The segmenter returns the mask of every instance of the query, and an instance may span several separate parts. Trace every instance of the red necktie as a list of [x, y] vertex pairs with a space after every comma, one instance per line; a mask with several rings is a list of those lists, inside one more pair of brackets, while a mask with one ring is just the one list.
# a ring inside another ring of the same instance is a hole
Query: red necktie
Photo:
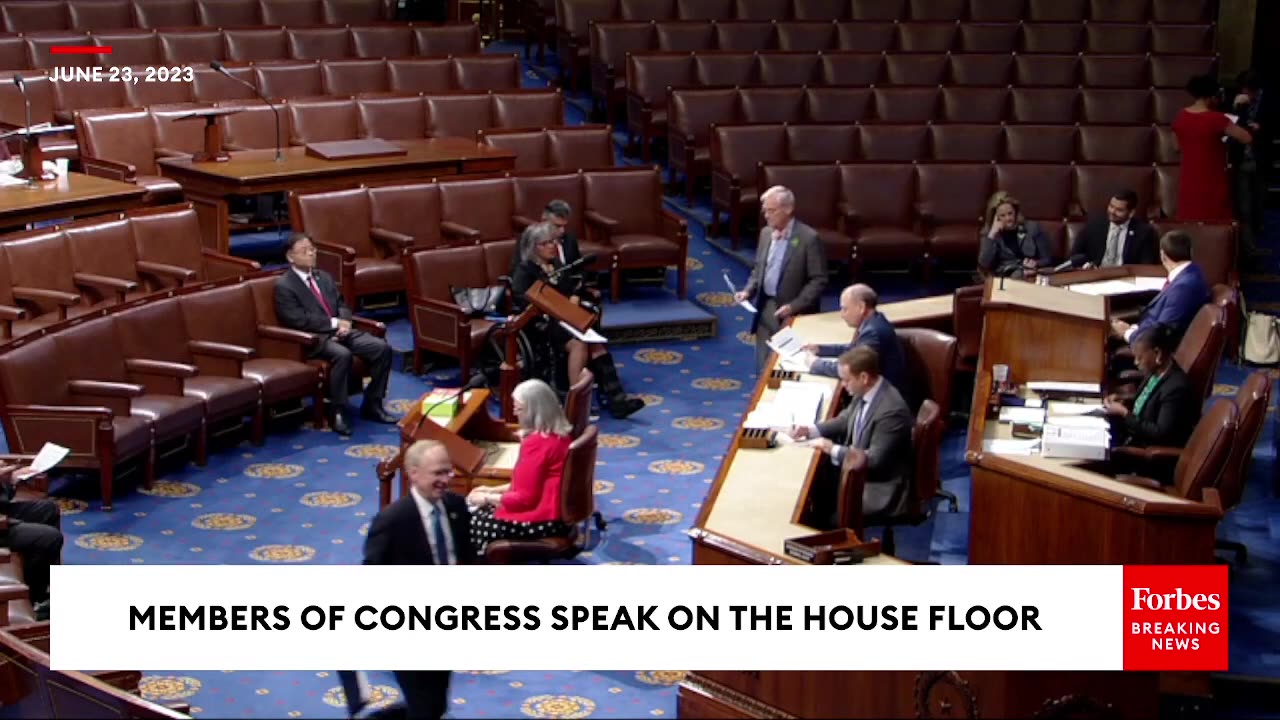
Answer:
[[327, 313], [331, 317], [333, 317], [333, 313], [330, 307], [324, 298], [316, 283], [313, 275], [308, 275], [308, 281], [311, 290]]
[[1162, 292], [1168, 288], [1170, 284], [1170, 280], [1166, 279], [1166, 280], [1162, 288]]

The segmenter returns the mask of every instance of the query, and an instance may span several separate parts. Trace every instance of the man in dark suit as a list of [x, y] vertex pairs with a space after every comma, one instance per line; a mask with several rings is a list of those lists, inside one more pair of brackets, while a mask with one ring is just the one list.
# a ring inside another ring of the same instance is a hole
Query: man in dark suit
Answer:
[[[433, 565], [474, 564], [475, 557], [470, 538], [470, 512], [463, 497], [448, 490], [454, 469], [445, 446], [435, 440], [416, 441], [404, 454], [404, 467], [410, 481], [410, 492], [379, 512], [371, 523], [364, 549], [364, 565]], [[447, 710], [450, 671], [396, 671], [394, 674], [403, 694], [406, 706], [393, 708], [381, 714], [384, 718], [440, 719]], [[354, 672], [341, 671], [343, 684], [348, 696], [348, 707], [353, 716], [364, 706], [361, 700], [352, 701], [351, 694], [360, 687]]]
[[1210, 299], [1209, 288], [1200, 269], [1192, 261], [1192, 240], [1186, 233], [1176, 231], [1165, 234], [1160, 240], [1160, 259], [1169, 276], [1162, 290], [1143, 310], [1139, 324], [1135, 326], [1120, 320], [1112, 320], [1112, 333], [1126, 342], [1132, 343], [1134, 336], [1147, 331], [1157, 325], [1167, 325], [1179, 341], [1196, 314]]
[[1073, 242], [1071, 252], [1073, 260], [1083, 257], [1086, 261], [1084, 267], [1110, 267], [1134, 264], [1155, 264], [1159, 261], [1156, 236], [1153, 228], [1136, 215], [1138, 200], [1136, 193], [1129, 189], [1123, 189], [1113, 194], [1108, 205], [1105, 218], [1091, 220]]
[[361, 417], [377, 422], [390, 424], [397, 421], [383, 406], [391, 364], [391, 351], [386, 341], [353, 328], [350, 309], [345, 304], [331, 275], [315, 268], [316, 250], [309, 236], [295, 232], [286, 243], [286, 256], [292, 268], [280, 276], [274, 288], [274, 300], [277, 317], [283, 326], [315, 334], [317, 341], [309, 356], [325, 359], [330, 365], [329, 399], [331, 406], [333, 430], [347, 437], [352, 433], [346, 418], [349, 378], [354, 355], [362, 358], [370, 368], [370, 381], [365, 388]]
[[29, 589], [29, 596], [37, 622], [49, 620], [50, 611], [49, 590], [50, 567], [60, 563], [64, 538], [60, 528], [60, 508], [51, 499], [15, 500], [18, 484], [37, 475], [30, 467], [19, 468], [16, 464], [0, 463], [0, 514], [8, 518], [8, 529], [0, 535], [0, 546], [21, 555], [24, 581]]
[[735, 294], [735, 302], [750, 300], [756, 309], [751, 329], [755, 334], [757, 369], [762, 372], [771, 352], [768, 342], [784, 323], [794, 316], [818, 311], [821, 294], [827, 283], [827, 264], [824, 246], [814, 229], [794, 218], [795, 195], [785, 187], [773, 186], [760, 197], [766, 224], [761, 230], [756, 262], [746, 286]]
[[813, 425], [794, 427], [791, 434], [798, 440], [820, 438], [814, 446], [828, 454], [836, 467], [842, 467], [848, 452], [865, 453], [867, 465], [867, 477], [863, 493], [863, 513], [865, 522], [870, 525], [880, 524], [906, 512], [909, 485], [912, 481], [914, 456], [912, 449], [913, 417], [900, 393], [880, 375], [877, 353], [869, 347], [859, 346], [841, 355], [838, 364], [840, 383], [853, 399], [836, 418]]
[[902, 393], [905, 389], [906, 372], [904, 352], [893, 325], [877, 308], [878, 297], [875, 291], [865, 284], [855, 284], [844, 289], [840, 296], [840, 316], [855, 332], [850, 344], [806, 344], [804, 350], [813, 355], [809, 368], [809, 373], [829, 377], [838, 377], [838, 355], [859, 346], [868, 346], [878, 353], [881, 375]]

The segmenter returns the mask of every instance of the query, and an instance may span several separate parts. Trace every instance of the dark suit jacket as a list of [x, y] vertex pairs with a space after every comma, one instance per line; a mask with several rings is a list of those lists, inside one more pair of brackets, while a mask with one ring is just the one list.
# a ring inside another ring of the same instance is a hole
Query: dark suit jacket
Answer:
[[835, 418], [818, 424], [817, 429], [822, 436], [843, 445], [864, 450], [867, 456], [867, 478], [863, 494], [863, 512], [866, 522], [873, 525], [901, 515], [907, 510], [908, 488], [912, 480], [914, 461], [912, 442], [913, 418], [899, 391], [886, 381], [874, 396], [859, 437], [851, 437], [856, 423], [857, 397]]
[[[332, 326], [331, 318], [314, 294], [293, 269], [289, 268], [277, 279], [274, 289], [274, 301], [277, 318], [283, 327], [309, 332], [322, 337], [327, 337], [335, 332]], [[329, 306], [341, 319], [351, 319], [351, 310], [345, 304], [335, 282], [328, 273], [318, 269], [313, 271], [316, 283]]]
[[[1020, 264], [1026, 258], [1035, 259], [1038, 267], [1045, 267], [1053, 264], [1053, 255], [1051, 243], [1048, 236], [1035, 221], [1025, 221], [1015, 230], [1001, 233], [997, 240], [991, 240], [985, 227], [981, 234], [978, 263], [979, 267], [991, 273], [1001, 274], [1003, 268]], [[1021, 277], [1021, 272], [1014, 272], [1013, 277]]]
[[830, 377], [837, 377], [837, 357], [844, 352], [857, 346], [867, 346], [875, 349], [879, 357], [881, 374], [901, 393], [905, 390], [906, 371], [904, 352], [894, 327], [881, 312], [877, 311], [864, 321], [852, 343], [848, 345], [833, 344], [820, 346], [818, 354], [820, 358], [810, 369], [810, 373]]
[[[412, 495], [406, 495], [379, 512], [372, 522], [365, 542], [363, 565], [435, 565], [429, 539], [416, 503]], [[475, 555], [470, 538], [470, 512], [463, 497], [449, 491], [442, 499], [449, 519], [458, 564], [474, 564]]]
[[1201, 416], [1201, 398], [1197, 397], [1187, 375], [1177, 364], [1173, 363], [1147, 400], [1140, 414], [1131, 412], [1119, 422], [1120, 435], [1118, 444], [1137, 447], [1156, 446], [1181, 447], [1186, 444]]
[[[827, 283], [827, 265], [825, 249], [816, 232], [798, 219], [793, 221], [790, 237], [783, 257], [775, 301], [779, 307], [789, 304], [796, 315], [818, 311], [821, 295]], [[772, 229], [766, 226], [760, 232], [756, 262], [744, 291], [758, 311], [763, 311], [764, 297], [764, 280], [769, 252], [772, 241]], [[758, 312], [752, 322], [751, 332], [755, 332], [759, 316]]]
[[1158, 324], [1166, 325], [1174, 329], [1178, 336], [1183, 335], [1196, 314], [1210, 299], [1209, 289], [1202, 273], [1196, 264], [1192, 263], [1182, 271], [1172, 283], [1161, 292], [1144, 308], [1136, 334], [1144, 332]]
[[[1128, 223], [1121, 259], [1122, 264], [1159, 264], [1159, 259], [1156, 234], [1151, 225], [1142, 221], [1135, 215]], [[1106, 250], [1107, 239], [1110, 232], [1110, 221], [1104, 217], [1090, 221], [1075, 239], [1071, 248], [1071, 256], [1082, 255], [1095, 266], [1100, 267]]]

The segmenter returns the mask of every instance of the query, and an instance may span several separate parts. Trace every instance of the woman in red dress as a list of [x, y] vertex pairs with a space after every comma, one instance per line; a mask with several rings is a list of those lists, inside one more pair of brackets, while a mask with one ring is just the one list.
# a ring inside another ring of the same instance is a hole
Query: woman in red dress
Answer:
[[1181, 154], [1181, 164], [1177, 210], [1177, 219], [1185, 221], [1231, 222], [1232, 211], [1227, 170], [1227, 151], [1224, 135], [1247, 144], [1253, 140], [1248, 131], [1234, 124], [1230, 118], [1216, 109], [1219, 90], [1218, 83], [1210, 76], [1196, 76], [1188, 84], [1187, 89], [1196, 102], [1179, 112], [1172, 125]]

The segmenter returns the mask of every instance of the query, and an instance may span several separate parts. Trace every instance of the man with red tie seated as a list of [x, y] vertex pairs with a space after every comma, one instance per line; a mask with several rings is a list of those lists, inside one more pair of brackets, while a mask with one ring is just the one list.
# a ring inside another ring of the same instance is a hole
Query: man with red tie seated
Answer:
[[280, 276], [273, 290], [277, 319], [285, 327], [311, 333], [317, 337], [317, 343], [310, 351], [311, 356], [326, 360], [329, 364], [329, 400], [331, 405], [333, 430], [347, 437], [352, 433], [346, 417], [349, 378], [354, 355], [363, 358], [370, 369], [370, 383], [365, 387], [361, 418], [392, 425], [397, 420], [382, 407], [391, 366], [391, 351], [385, 340], [352, 328], [350, 309], [346, 306], [331, 275], [315, 268], [316, 250], [311, 238], [303, 233], [295, 233], [286, 242], [286, 253], [291, 269]]
[[1143, 309], [1139, 324], [1135, 325], [1119, 320], [1112, 320], [1112, 331], [1115, 336], [1131, 343], [1135, 335], [1147, 332], [1159, 325], [1169, 326], [1176, 340], [1180, 340], [1199, 310], [1210, 298], [1209, 288], [1199, 267], [1192, 262], [1192, 238], [1184, 232], [1174, 231], [1165, 234], [1160, 240], [1160, 259], [1168, 274], [1168, 278], [1161, 292]]
[[[371, 524], [364, 548], [364, 565], [440, 565], [473, 564], [476, 558], [470, 538], [471, 515], [464, 499], [448, 489], [455, 472], [445, 445], [431, 440], [419, 440], [405, 451], [404, 466], [410, 482], [410, 493], [378, 512]], [[447, 708], [450, 671], [396, 671], [394, 674], [404, 696], [405, 705], [378, 712], [378, 718], [442, 718]], [[342, 671], [344, 688], [349, 695], [358, 687], [354, 672]], [[363, 701], [349, 697], [348, 706], [353, 716], [363, 707]]]

